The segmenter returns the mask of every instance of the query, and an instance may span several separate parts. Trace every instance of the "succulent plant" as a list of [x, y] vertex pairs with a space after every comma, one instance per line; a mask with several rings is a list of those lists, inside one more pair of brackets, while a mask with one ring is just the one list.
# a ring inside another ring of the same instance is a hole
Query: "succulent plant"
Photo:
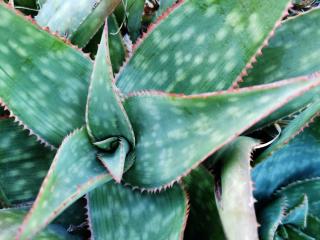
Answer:
[[[35, 19], [16, 12], [10, 4], [0, 3], [0, 101], [3, 108], [0, 121], [0, 205], [1, 239], [84, 239], [84, 235], [72, 230], [88, 223], [91, 239], [194, 239], [196, 235], [206, 239], [237, 239], [240, 233], [246, 239], [258, 239], [258, 227], [254, 205], [250, 173], [251, 152], [259, 144], [257, 140], [245, 136], [300, 110], [305, 109], [287, 128], [287, 132], [260, 156], [262, 162], [254, 168], [253, 179], [256, 183], [255, 197], [260, 201], [259, 192], [263, 181], [268, 181], [264, 169], [260, 175], [259, 169], [273, 162], [284, 143], [292, 138], [318, 111], [318, 98], [320, 81], [319, 42], [305, 37], [308, 32], [301, 29], [306, 25], [319, 37], [319, 9], [314, 10], [285, 22], [267, 47], [269, 41], [287, 14], [291, 1], [283, 0], [234, 2], [181, 0], [171, 5], [174, 1], [160, 1], [161, 16], [141, 35], [141, 18], [143, 14], [144, 1], [128, 1], [129, 6], [115, 10], [115, 15], [109, 16], [120, 2], [119, 0], [90, 1], [86, 0], [74, 1], [47, 0], [37, 2], [41, 7]], [[286, 221], [277, 228], [276, 236], [281, 237], [299, 229], [285, 225], [299, 223], [298, 227], [308, 228], [305, 219], [309, 216], [317, 223], [317, 213], [308, 206], [313, 204], [312, 196], [305, 192], [294, 199], [285, 189], [269, 199], [276, 207], [257, 207], [261, 239], [270, 232], [268, 217], [277, 209]], [[122, 20], [126, 18], [126, 28], [135, 45], [127, 52], [119, 29]], [[202, 165], [206, 161], [214, 170], [214, 176]], [[85, 47], [94, 57], [94, 61], [78, 47]], [[281, 184], [274, 189], [268, 188], [271, 194], [286, 182], [280, 176]], [[295, 176], [292, 181], [313, 178], [303, 173], [301, 179]], [[262, 159], [268, 152], [273, 153], [272, 158]], [[94, 45], [98, 38], [99, 42], [96, 55]], [[308, 40], [307, 47], [299, 47]], [[256, 176], [263, 176], [260, 184]], [[80, 201], [84, 195], [87, 202]]]

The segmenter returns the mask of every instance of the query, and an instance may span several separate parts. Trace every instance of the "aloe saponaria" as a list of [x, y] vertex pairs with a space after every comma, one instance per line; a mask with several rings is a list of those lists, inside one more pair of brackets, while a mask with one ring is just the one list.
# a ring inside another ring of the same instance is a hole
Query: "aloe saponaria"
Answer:
[[[230, 200], [244, 192], [243, 207], [251, 202], [250, 172], [237, 175], [237, 159], [242, 159], [241, 170], [249, 167], [250, 152], [257, 142], [239, 135], [256, 128], [263, 121], [269, 123], [315, 101], [320, 84], [319, 65], [298, 71], [293, 76], [284, 72], [267, 81], [268, 74], [262, 71], [258, 83], [245, 87], [237, 87], [246, 75], [286, 14], [291, 3], [287, 0], [274, 0], [266, 2], [251, 0], [245, 2], [181, 0], [167, 9], [142, 37], [138, 38], [132, 52], [119, 71], [119, 52], [125, 51], [119, 30], [116, 37], [110, 33], [108, 26], [117, 26], [114, 15], [104, 25], [99, 46], [94, 62], [78, 48], [71, 45], [70, 41], [81, 47], [87, 45], [119, 1], [81, 1], [78, 9], [72, 9], [73, 1], [46, 0], [40, 3], [42, 7], [35, 18], [27, 18], [11, 9], [10, 5], [0, 3], [0, 98], [4, 111], [0, 120], [1, 129], [0, 152], [0, 202], [3, 208], [0, 213], [0, 226], [13, 226], [0, 233], [7, 239], [35, 239], [47, 236], [54, 239], [84, 238], [67, 233], [63, 226], [65, 210], [86, 194], [88, 223], [92, 239], [176, 239], [189, 238], [201, 230], [205, 238], [211, 239], [213, 235], [223, 239], [224, 234], [233, 240], [238, 230], [229, 232], [225, 229], [235, 224], [229, 220], [234, 208], [228, 203], [228, 195], [217, 196], [217, 207], [209, 188], [213, 178], [201, 164], [212, 155], [216, 162], [229, 147], [232, 163], [222, 168], [222, 190], [231, 191], [236, 188], [229, 176], [244, 182], [244, 187], [230, 196]], [[217, 228], [214, 233], [192, 225], [207, 210], [198, 206], [197, 195], [210, 200], [207, 222]], [[249, 236], [258, 237], [252, 202], [240, 215], [243, 224], [250, 222], [253, 228], [241, 228]], [[282, 31], [290, 31], [290, 24], [303, 24], [313, 19], [311, 26], [317, 26], [318, 9], [284, 24]], [[305, 193], [298, 207], [307, 206], [310, 197]], [[16, 176], [21, 176], [20, 184], [14, 185]], [[237, 154], [237, 149], [243, 149], [245, 154]], [[202, 187], [196, 190], [198, 178]], [[222, 209], [220, 203], [221, 199], [227, 207]], [[133, 15], [142, 16], [132, 8]], [[320, 43], [312, 43], [307, 50]], [[278, 117], [267, 118], [271, 113]]]

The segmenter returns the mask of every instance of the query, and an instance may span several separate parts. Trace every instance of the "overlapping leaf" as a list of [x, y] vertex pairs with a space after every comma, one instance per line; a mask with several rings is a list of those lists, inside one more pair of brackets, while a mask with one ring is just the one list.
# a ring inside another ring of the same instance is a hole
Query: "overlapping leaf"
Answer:
[[23, 223], [18, 235], [18, 240], [29, 239], [40, 230], [48, 224], [59, 214], [70, 205], [90, 190], [110, 180], [111, 177], [100, 163], [96, 159], [97, 150], [92, 145], [89, 141], [86, 131], [82, 129], [74, 132], [71, 136], [67, 137], [59, 149], [51, 166], [47, 176], [42, 185], [36, 200], [32, 208]]
[[135, 150], [136, 158], [135, 164], [124, 176], [125, 180], [132, 185], [150, 189], [160, 188], [171, 183], [187, 173], [202, 161], [224, 145], [228, 143], [254, 124], [302, 93], [319, 84], [319, 80], [298, 79], [291, 81], [285, 81], [280, 84], [270, 85], [240, 90], [234, 92], [230, 91], [210, 94], [190, 96], [184, 96], [155, 93], [143, 94], [130, 97], [125, 100], [124, 105], [135, 132], [136, 142]]
[[94, 142], [100, 142], [113, 137], [122, 137], [134, 145], [134, 136], [132, 128], [128, 118], [124, 110], [119, 96], [116, 87], [114, 86], [113, 79], [112, 67], [109, 54], [108, 37], [108, 29], [105, 28], [98, 51], [93, 69], [87, 102], [86, 121], [86, 125], [90, 136]]
[[6, 7], [4, 3], [0, 3], [0, 8], [0, 47], [0, 97], [13, 113], [29, 127], [36, 134], [52, 145], [58, 146], [66, 134], [83, 125], [85, 117], [85, 109], [88, 87], [92, 65], [89, 59], [87, 59], [78, 51], [67, 45], [62, 41], [44, 31], [39, 30], [36, 26], [17, 15]]
[[190, 94], [191, 93], [200, 93], [229, 88], [266, 39], [275, 26], [277, 21], [281, 19], [287, 6], [290, 1], [286, 0], [259, 1], [253, 0], [242, 2], [229, 0], [225, 1], [204, 1], [184, 0], [179, 3], [170, 14], [157, 25], [140, 44], [118, 78], [118, 86], [126, 93], [138, 90], [153, 89], [169, 92]]
[[225, 235], [223, 231], [214, 197], [214, 178], [212, 174], [202, 166], [200, 166], [183, 179], [183, 184], [185, 187], [189, 197], [190, 211], [186, 228], [185, 232], [184, 239], [190, 240], [197, 239], [206, 239], [225, 240]]
[[57, 0], [48, 0], [43, 5], [36, 18], [38, 24], [44, 27], [49, 27], [52, 32], [57, 32], [61, 35], [71, 39], [76, 44], [81, 47], [85, 46], [103, 24], [106, 18], [120, 2], [120, 0], [104, 0], [100, 1], [94, 0], [71, 0], [67, 1]]
[[178, 184], [164, 192], [156, 194], [144, 193], [110, 182], [90, 192], [88, 196], [88, 210], [92, 233], [92, 238], [99, 240], [110, 239], [117, 239], [121, 240], [132, 239], [146, 239], [150, 240], [167, 239], [182, 239], [183, 235], [184, 227], [187, 215], [187, 198], [182, 188]]
[[267, 199], [271, 197], [274, 191], [280, 187], [285, 186], [293, 181], [302, 180], [306, 178], [320, 177], [320, 172], [319, 168], [320, 160], [320, 146], [319, 148], [320, 131], [319, 127], [320, 121], [317, 119], [310, 127], [306, 129], [292, 140], [288, 145], [277, 151], [270, 157], [254, 167], [252, 174], [256, 189], [255, 192], [255, 196], [258, 200]]
[[[26, 213], [26, 211], [21, 209], [1, 209], [0, 212], [0, 229], [1, 227], [0, 235], [0, 239], [7, 240], [13, 240], [16, 238], [14, 237]], [[66, 230], [60, 226], [56, 225], [51, 225], [43, 231], [39, 233], [36, 237], [32, 238], [35, 240], [76, 240], [77, 238], [72, 236], [68, 234]]]
[[216, 189], [216, 192], [222, 191], [216, 196], [216, 200], [220, 216], [227, 239], [234, 240], [238, 240], [240, 235], [243, 239], [258, 240], [258, 226], [255, 213], [250, 169], [251, 153], [254, 146], [258, 144], [258, 141], [245, 137], [240, 137], [231, 144], [222, 149], [220, 155], [220, 160], [223, 165], [221, 171], [221, 190]]
[[[0, 187], [7, 199], [7, 204], [33, 200], [36, 196], [43, 180], [49, 168], [54, 155], [54, 153], [37, 142], [34, 136], [29, 136], [28, 132], [16, 123], [13, 122], [13, 119], [0, 119]], [[6, 201], [0, 197], [0, 203]]]
[[[283, 79], [309, 74], [320, 71], [320, 61], [319, 57], [320, 51], [320, 42], [314, 40], [320, 38], [320, 32], [319, 28], [320, 20], [320, 9], [314, 9], [314, 10], [290, 19], [284, 22], [282, 26], [275, 32], [275, 37], [270, 40], [270, 45], [263, 49], [263, 55], [257, 59], [258, 61], [248, 73], [248, 76], [244, 78], [243, 83], [240, 83], [240, 87], [262, 84], [273, 82]], [[260, 125], [267, 124], [294, 112], [304, 107], [308, 104], [315, 98], [319, 98], [320, 89], [315, 89], [314, 91], [309, 93], [287, 105], [264, 120]]]

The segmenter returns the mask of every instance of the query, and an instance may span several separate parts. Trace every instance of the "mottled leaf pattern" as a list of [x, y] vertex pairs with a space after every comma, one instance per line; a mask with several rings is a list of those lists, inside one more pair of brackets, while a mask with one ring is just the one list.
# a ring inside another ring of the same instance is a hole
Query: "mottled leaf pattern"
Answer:
[[114, 152], [112, 153], [103, 152], [99, 153], [98, 157], [106, 168], [107, 168], [109, 172], [115, 180], [116, 182], [120, 183], [124, 172], [125, 162], [125, 160], [130, 148], [130, 146], [126, 140], [124, 139], [120, 139], [118, 145], [118, 146]]
[[9, 108], [14, 115], [15, 115], [36, 134], [52, 145], [58, 146], [66, 135], [75, 129], [83, 125], [85, 118], [85, 107], [91, 69], [91, 65], [90, 60], [85, 58], [80, 52], [67, 45], [62, 41], [44, 31], [39, 30], [36, 26], [16, 14], [1, 3], [0, 6], [0, 36], [0, 59], [0, 98]]
[[[5, 240], [15, 240], [15, 235], [26, 213], [26, 211], [21, 209], [0, 209], [0, 239]], [[72, 237], [72, 236], [68, 234], [66, 230], [60, 226], [56, 225], [52, 225], [48, 227], [44, 230], [45, 231], [40, 232], [37, 236], [32, 239], [37, 240], [73, 240], [77, 239], [76, 237]]]
[[[315, 9], [312, 11], [307, 13], [285, 21], [276, 31], [275, 37], [271, 39], [269, 45], [262, 50], [263, 54], [253, 66], [252, 70], [248, 71], [248, 75], [240, 85], [241, 87], [274, 82], [282, 79], [311, 74], [320, 70], [320, 61], [319, 57], [320, 51], [320, 42], [314, 40], [320, 38], [320, 30], [318, 27], [320, 23], [320, 9]], [[310, 33], [312, 34], [312, 37], [308, 37]]]
[[[49, 168], [54, 156], [55, 152], [39, 144], [36, 140], [34, 136], [29, 136], [29, 133], [11, 119], [0, 119], [0, 187], [10, 203], [34, 200], [38, 192], [42, 182]], [[4, 200], [0, 198], [0, 203]]]
[[135, 191], [129, 188], [110, 182], [94, 190], [88, 194], [88, 214], [94, 240], [115, 239], [123, 240], [132, 239], [150, 240], [167, 239], [174, 240], [183, 239], [183, 235], [184, 227], [187, 215], [187, 198], [182, 188], [178, 185], [161, 193], [153, 194], [145, 192]]
[[108, 41], [108, 35], [107, 24], [105, 27], [99, 47], [94, 66], [88, 96], [86, 116], [86, 125], [90, 136], [94, 142], [99, 142], [114, 137], [123, 137], [132, 144], [134, 144], [134, 136], [132, 128], [127, 116], [124, 110], [116, 88], [113, 83], [113, 79], [112, 66], [110, 61]]
[[159, 188], [169, 184], [188, 173], [205, 159], [217, 150], [237, 137], [241, 133], [260, 120], [289, 101], [305, 92], [313, 86], [319, 84], [320, 80], [299, 80], [285, 81], [280, 84], [270, 85], [240, 90], [233, 92], [229, 91], [204, 95], [184, 96], [156, 93], [143, 94], [130, 97], [123, 103], [135, 132], [136, 142], [135, 150], [136, 158], [135, 164], [124, 176], [125, 181], [135, 186], [151, 189]]
[[282, 16], [290, 0], [271, 0], [267, 1], [251, 0], [243, 2], [230, 0], [220, 1], [204, 0], [206, 1], [186, 0], [176, 5], [175, 9], [153, 29], [138, 47], [118, 78], [118, 87], [126, 93], [134, 91], [150, 89], [176, 93], [200, 93], [229, 88], [243, 70], [252, 57], [256, 53]]
[[96, 158], [97, 151], [89, 141], [86, 131], [83, 129], [81, 130], [77, 130], [71, 135], [65, 139], [58, 151], [47, 175], [41, 187], [37, 198], [32, 208], [23, 223], [18, 235], [20, 240], [29, 239], [35, 234], [49, 223], [66, 208], [90, 190], [110, 180], [111, 177]]

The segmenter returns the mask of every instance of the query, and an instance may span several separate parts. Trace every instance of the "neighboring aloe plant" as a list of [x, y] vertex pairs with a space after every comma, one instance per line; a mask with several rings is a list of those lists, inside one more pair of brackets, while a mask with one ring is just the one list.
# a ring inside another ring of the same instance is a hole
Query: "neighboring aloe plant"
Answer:
[[[201, 234], [204, 239], [237, 239], [240, 233], [246, 239], [257, 239], [258, 235], [250, 181], [250, 154], [258, 141], [240, 135], [276, 121], [301, 108], [308, 108], [299, 116], [304, 119], [294, 124], [268, 151], [272, 152], [293, 136], [317, 112], [320, 77], [316, 72], [320, 70], [319, 41], [314, 41], [293, 54], [289, 49], [306, 41], [298, 26], [308, 24], [316, 36], [320, 35], [318, 28], [320, 11], [316, 10], [287, 21], [275, 37], [254, 69], [248, 72], [287, 12], [291, 1], [285, 0], [233, 2], [180, 0], [169, 9], [170, 1], [159, 10], [164, 12], [140, 39], [139, 32], [143, 10], [141, 6], [129, 8], [127, 28], [133, 40], [137, 39], [132, 52], [120, 69], [125, 52], [119, 30], [110, 33], [108, 27], [116, 29], [115, 17], [111, 16], [105, 25], [105, 19], [120, 1], [76, 1], [80, 8], [74, 9], [74, 1], [47, 0], [41, 1], [39, 14], [34, 18], [27, 18], [15, 12], [5, 3], [0, 4], [0, 97], [4, 110], [0, 121], [1, 130], [0, 147], [0, 203], [4, 209], [0, 211], [1, 239], [63, 239], [82, 238], [67, 233], [63, 227], [68, 219], [66, 208], [76, 216], [78, 199], [86, 194], [88, 219], [92, 239], [190, 239]], [[311, 208], [313, 196], [306, 192], [296, 198], [290, 195], [292, 186], [276, 194], [287, 196], [274, 201], [280, 208], [284, 225], [297, 223], [306, 228], [305, 220], [307, 215], [317, 224], [317, 212]], [[69, 42], [82, 47], [87, 46], [104, 23], [100, 42], [94, 62]], [[257, 212], [262, 227], [259, 233], [263, 239], [270, 231], [269, 213], [279, 209], [271, 206]], [[216, 178], [216, 206], [213, 194], [214, 177], [201, 165], [209, 156], [210, 165], [222, 164]], [[259, 192], [258, 169], [273, 160], [267, 159], [255, 168], [253, 177]], [[280, 226], [279, 238], [298, 230], [292, 227]], [[283, 215], [283, 201], [294, 201], [285, 207], [293, 210]], [[315, 62], [306, 66], [297, 64], [302, 59]], [[79, 224], [79, 219], [71, 218], [69, 224]], [[128, 9], [120, 10], [120, 20]], [[195, 225], [205, 215], [203, 225]], [[215, 231], [207, 230], [205, 225], [214, 227]], [[278, 46], [279, 53], [273, 50], [274, 45]], [[235, 88], [246, 83], [249, 87]], [[311, 177], [304, 174], [299, 180]], [[287, 70], [296, 65], [294, 71]], [[288, 61], [280, 61], [288, 56]], [[297, 31], [293, 38], [290, 34]]]

